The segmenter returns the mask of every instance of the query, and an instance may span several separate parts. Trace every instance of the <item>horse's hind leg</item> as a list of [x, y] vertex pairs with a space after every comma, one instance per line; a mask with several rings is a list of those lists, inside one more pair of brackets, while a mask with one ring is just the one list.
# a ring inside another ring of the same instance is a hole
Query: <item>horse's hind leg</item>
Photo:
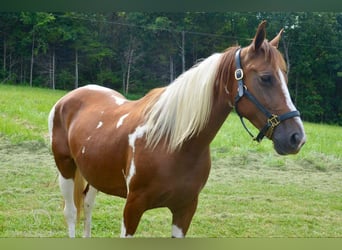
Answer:
[[87, 191], [85, 195], [84, 202], [84, 214], [85, 218], [84, 223], [84, 237], [91, 237], [91, 222], [92, 210], [94, 205], [97, 192], [97, 190], [93, 187], [89, 185], [89, 189]]
[[68, 179], [64, 178], [60, 173], [59, 178], [59, 183], [61, 191], [65, 201], [64, 211], [64, 215], [67, 222], [68, 226], [69, 237], [74, 238], [75, 236], [75, 229], [77, 218], [77, 209], [74, 202], [74, 181], [72, 178]]

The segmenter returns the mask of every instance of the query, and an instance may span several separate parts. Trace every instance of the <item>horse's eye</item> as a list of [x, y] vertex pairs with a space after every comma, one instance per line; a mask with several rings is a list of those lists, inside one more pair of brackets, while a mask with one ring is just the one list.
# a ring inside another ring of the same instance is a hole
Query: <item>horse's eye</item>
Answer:
[[262, 83], [271, 84], [272, 82], [272, 75], [262, 75], [260, 76], [260, 80]]

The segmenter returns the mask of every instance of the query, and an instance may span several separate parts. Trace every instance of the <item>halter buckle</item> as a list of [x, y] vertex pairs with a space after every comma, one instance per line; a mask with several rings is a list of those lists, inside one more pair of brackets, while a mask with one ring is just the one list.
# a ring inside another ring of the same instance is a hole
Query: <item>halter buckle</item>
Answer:
[[243, 75], [243, 70], [241, 69], [236, 69], [235, 72], [235, 79], [238, 80], [238, 81], [243, 79], [244, 73]]
[[270, 118], [268, 118], [267, 122], [269, 123], [272, 128], [274, 128], [280, 124], [280, 121], [278, 115], [272, 114]]

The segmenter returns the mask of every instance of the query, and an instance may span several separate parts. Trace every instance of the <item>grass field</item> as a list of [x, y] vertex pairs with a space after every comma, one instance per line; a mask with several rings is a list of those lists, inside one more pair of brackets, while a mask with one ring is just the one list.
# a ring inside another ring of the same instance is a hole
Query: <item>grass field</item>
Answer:
[[[270, 141], [266, 140], [259, 144], [253, 142], [243, 128], [235, 115], [231, 114], [212, 144], [212, 170], [207, 184], [201, 194], [198, 208], [187, 236], [192, 237], [342, 237], [342, 127], [305, 123], [307, 142], [298, 155], [282, 157], [275, 154]], [[65, 92], [34, 88], [0, 85], [0, 237], [67, 237], [62, 211], [62, 198], [58, 187], [57, 172], [48, 146], [47, 117], [51, 107]], [[119, 237], [124, 199], [98, 194], [93, 216], [93, 237]], [[171, 215], [167, 209], [155, 209], [145, 213], [138, 228], [136, 237], [170, 237]], [[78, 225], [77, 237], [82, 235], [82, 225]]]

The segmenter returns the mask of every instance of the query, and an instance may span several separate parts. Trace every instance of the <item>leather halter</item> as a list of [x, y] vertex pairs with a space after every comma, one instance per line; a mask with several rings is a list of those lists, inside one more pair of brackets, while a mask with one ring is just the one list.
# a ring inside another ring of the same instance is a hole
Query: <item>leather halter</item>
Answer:
[[[235, 72], [235, 78], [238, 82], [238, 89], [237, 94], [235, 98], [235, 109], [240, 118], [242, 124], [245, 129], [253, 139], [259, 142], [266, 136], [271, 139], [275, 128], [283, 121], [295, 117], [300, 116], [300, 112], [296, 110], [295, 111], [291, 111], [281, 115], [272, 114], [248, 91], [247, 87], [244, 83], [243, 78], [244, 76], [243, 71], [241, 66], [241, 62], [240, 58], [241, 48], [236, 51], [235, 56], [236, 69]], [[243, 117], [238, 110], [238, 106], [237, 105], [240, 99], [245, 96], [267, 117], [267, 121], [264, 127], [260, 130], [258, 135], [255, 138], [244, 122]]]

